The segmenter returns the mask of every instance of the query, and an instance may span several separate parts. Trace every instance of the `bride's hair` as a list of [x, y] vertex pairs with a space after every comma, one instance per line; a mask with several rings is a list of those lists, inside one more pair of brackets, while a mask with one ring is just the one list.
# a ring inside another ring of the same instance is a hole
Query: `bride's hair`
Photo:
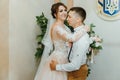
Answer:
[[51, 13], [53, 18], [57, 18], [55, 17], [55, 13], [56, 15], [59, 9], [59, 6], [62, 6], [66, 8], [67, 10], [67, 6], [60, 2], [53, 4], [51, 8]]

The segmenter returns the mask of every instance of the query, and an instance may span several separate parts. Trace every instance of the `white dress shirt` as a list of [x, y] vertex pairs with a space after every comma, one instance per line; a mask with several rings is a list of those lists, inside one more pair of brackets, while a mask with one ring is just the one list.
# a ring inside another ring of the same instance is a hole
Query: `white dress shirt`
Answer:
[[[89, 40], [90, 42], [89, 38], [89, 34], [88, 36], [87, 31], [80, 39], [74, 42], [73, 43], [72, 51], [71, 52], [69, 60], [70, 58], [70, 62], [65, 64], [57, 64], [56, 66], [56, 70], [61, 71], [74, 71], [79, 69], [81, 65], [85, 64], [86, 62], [87, 57], [86, 54], [88, 50], [90, 44]], [[82, 30], [85, 31], [83, 28], [83, 24], [82, 26], [80, 26], [74, 29], [75, 32], [73, 33], [76, 33]]]

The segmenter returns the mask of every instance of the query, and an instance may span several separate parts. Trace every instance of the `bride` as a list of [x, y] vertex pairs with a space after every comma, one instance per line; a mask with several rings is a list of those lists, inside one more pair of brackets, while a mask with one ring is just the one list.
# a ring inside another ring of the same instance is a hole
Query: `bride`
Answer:
[[[66, 19], [67, 15], [67, 7], [62, 3], [58, 2], [58, 3], [53, 4], [51, 8], [51, 13], [53, 17], [56, 20], [51, 24], [50, 25], [46, 32], [47, 32], [43, 40], [44, 41], [42, 41], [45, 46], [45, 47], [42, 57], [41, 62], [39, 66], [38, 70], [34, 79], [35, 80], [67, 80], [67, 72], [61, 71], [51, 71], [50, 66], [49, 67], [51, 60], [55, 60], [56, 61], [60, 64], [63, 64], [68, 62], [68, 58], [67, 60], [68, 54], [68, 46], [65, 44], [68, 42], [73, 42], [79, 39], [84, 33], [85, 32], [80, 32], [76, 34], [74, 34], [70, 33], [68, 28], [64, 25], [64, 20]], [[50, 51], [53, 50], [52, 52]], [[49, 55], [50, 52], [50, 57]]]

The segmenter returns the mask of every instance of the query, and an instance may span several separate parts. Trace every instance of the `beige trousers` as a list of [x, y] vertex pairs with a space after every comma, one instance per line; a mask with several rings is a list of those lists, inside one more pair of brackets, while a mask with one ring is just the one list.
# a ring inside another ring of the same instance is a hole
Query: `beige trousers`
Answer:
[[79, 70], [70, 72], [68, 72], [68, 80], [86, 80], [88, 72], [88, 66], [85, 64], [81, 66]]

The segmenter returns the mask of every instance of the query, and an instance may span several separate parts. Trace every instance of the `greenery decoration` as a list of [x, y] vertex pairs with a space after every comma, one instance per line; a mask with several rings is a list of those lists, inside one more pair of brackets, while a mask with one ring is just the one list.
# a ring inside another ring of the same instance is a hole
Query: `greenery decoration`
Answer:
[[35, 54], [36, 59], [39, 59], [41, 56], [43, 52], [44, 48], [44, 46], [41, 41], [42, 41], [43, 38], [46, 32], [48, 20], [44, 15], [44, 13], [41, 14], [43, 15], [37, 16], [36, 17], [36, 21], [41, 30], [41, 32], [38, 36], [37, 34], [36, 40], [37, 38], [38, 45], [37, 50]]

